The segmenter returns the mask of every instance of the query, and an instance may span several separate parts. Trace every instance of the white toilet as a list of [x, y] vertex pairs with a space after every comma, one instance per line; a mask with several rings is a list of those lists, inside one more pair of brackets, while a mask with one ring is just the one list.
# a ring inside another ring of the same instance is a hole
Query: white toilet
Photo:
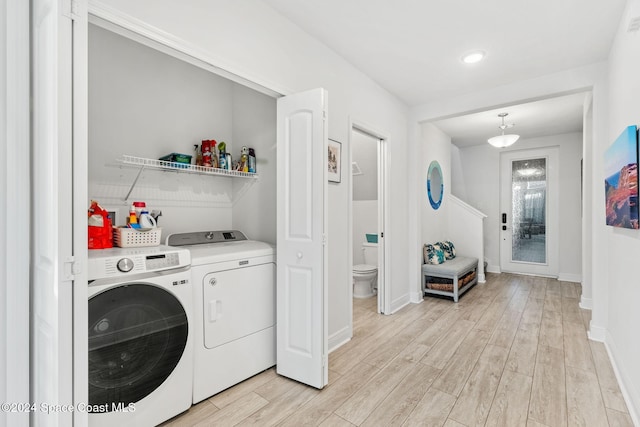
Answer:
[[353, 298], [367, 298], [377, 294], [377, 279], [378, 247], [378, 243], [366, 243], [362, 243], [362, 248], [365, 264], [353, 265]]

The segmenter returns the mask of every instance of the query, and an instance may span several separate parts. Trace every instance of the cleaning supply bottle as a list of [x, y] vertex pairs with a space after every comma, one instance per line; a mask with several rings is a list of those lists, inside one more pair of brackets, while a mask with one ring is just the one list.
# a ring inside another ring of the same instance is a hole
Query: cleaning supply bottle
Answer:
[[248, 160], [249, 156], [249, 152], [247, 147], [243, 146], [241, 150], [241, 160], [240, 158], [241, 170], [243, 172], [248, 172], [249, 170]]
[[228, 171], [233, 170], [232, 166], [233, 162], [232, 160], [232, 156], [230, 152], [226, 152], [226, 167]]
[[140, 228], [140, 225], [138, 224], [136, 212], [136, 207], [132, 204], [130, 208], [130, 209], [127, 226], [130, 228]]
[[219, 168], [222, 169], [226, 170], [227, 169], [226, 162], [226, 144], [223, 140], [218, 144], [219, 152]]
[[196, 153], [195, 159], [195, 164], [198, 166], [202, 166], [203, 164], [203, 158], [201, 148], [197, 144], [193, 146]]
[[248, 172], [252, 173], [256, 173], [256, 159], [255, 152], [253, 148], [249, 148], [248, 161]]
[[218, 155], [216, 151], [216, 146], [217, 142], [215, 140], [211, 140], [211, 165], [214, 169], [219, 167], [219, 160]]
[[202, 146], [203, 166], [206, 167], [211, 167], [212, 165], [211, 140], [203, 140], [202, 142]]

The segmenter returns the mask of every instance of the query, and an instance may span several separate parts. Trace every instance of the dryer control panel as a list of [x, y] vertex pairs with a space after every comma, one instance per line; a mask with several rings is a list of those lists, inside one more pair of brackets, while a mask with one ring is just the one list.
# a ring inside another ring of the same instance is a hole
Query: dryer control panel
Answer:
[[197, 232], [172, 234], [167, 237], [167, 245], [174, 246], [189, 246], [203, 244], [219, 243], [248, 240], [246, 236], [241, 231], [235, 230], [220, 230], [214, 231]]

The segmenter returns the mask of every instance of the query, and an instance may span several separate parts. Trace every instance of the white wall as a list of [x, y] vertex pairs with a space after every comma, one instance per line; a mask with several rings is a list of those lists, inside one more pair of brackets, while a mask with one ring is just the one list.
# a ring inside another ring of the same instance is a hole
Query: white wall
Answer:
[[559, 166], [560, 170], [559, 197], [560, 228], [559, 245], [559, 276], [565, 280], [581, 281], [581, 200], [580, 163], [582, 156], [582, 133], [572, 133], [542, 138], [520, 140], [510, 148], [499, 150], [486, 144], [460, 149], [461, 163], [468, 203], [487, 214], [487, 218], [484, 222], [485, 254], [488, 264], [488, 271], [500, 271], [500, 153], [505, 152], [549, 146], [559, 146]]
[[460, 149], [457, 146], [453, 145], [451, 147], [451, 193], [462, 200], [467, 200], [467, 196], [466, 187], [464, 181], [464, 168], [462, 164]]
[[[451, 161], [451, 138], [431, 123], [422, 124], [421, 161], [419, 166], [421, 183], [420, 188], [420, 193], [415, 195], [419, 198], [419, 209], [421, 221], [422, 237], [421, 245], [451, 239], [447, 234], [448, 218], [448, 195], [451, 190], [451, 178], [452, 174]], [[429, 201], [426, 188], [428, 169], [432, 161], [437, 161], [440, 165], [443, 174], [444, 190], [440, 207], [434, 211]]]
[[378, 147], [379, 141], [371, 136], [363, 134], [355, 129], [352, 134], [351, 143], [352, 162], [357, 163], [362, 173], [361, 175], [352, 175], [353, 183], [353, 200], [378, 200]]
[[351, 140], [352, 145], [351, 149], [352, 161], [357, 163], [362, 173], [361, 175], [352, 175], [353, 183], [352, 229], [353, 239], [352, 249], [353, 265], [364, 264], [364, 260], [361, 243], [365, 242], [367, 233], [378, 234], [378, 139], [377, 139], [353, 129]]
[[[640, 322], [640, 312], [637, 304], [640, 299], [640, 290], [637, 267], [640, 250], [640, 231], [606, 227], [604, 216], [594, 219], [594, 228], [603, 234], [607, 254], [599, 261], [605, 266], [605, 281], [593, 281], [594, 301], [602, 293], [608, 294], [606, 322], [602, 325], [606, 328], [605, 341], [621, 375], [622, 385], [628, 397], [627, 403], [637, 425], [640, 424], [640, 365], [637, 360], [640, 353], [640, 341], [638, 337], [638, 326]], [[594, 141], [596, 156], [601, 156], [625, 127], [629, 125], [640, 125], [640, 82], [637, 77], [640, 66], [640, 39], [637, 33], [626, 33], [629, 18], [640, 16], [640, 1], [634, 0], [628, 3], [628, 9], [620, 24], [619, 30], [610, 54], [609, 65], [609, 124], [604, 138]], [[598, 181], [603, 189], [604, 172], [601, 164], [596, 170], [596, 186]], [[596, 197], [594, 203], [604, 205], [604, 199]]]
[[[109, 0], [101, 3], [93, 1], [90, 11], [119, 20], [124, 25], [161, 35], [167, 40], [189, 46], [192, 52], [219, 67], [276, 91], [286, 94], [322, 86], [329, 92], [329, 137], [343, 143], [343, 150], [349, 150], [348, 145], [351, 120], [374, 124], [389, 136], [389, 178], [392, 191], [388, 201], [393, 206], [386, 243], [392, 256], [389, 263], [394, 280], [391, 291], [392, 309], [396, 310], [409, 302], [408, 236], [407, 189], [407, 149], [406, 138], [408, 109], [402, 103], [340, 57], [258, 0], [209, 2], [201, 0], [191, 0], [178, 3], [172, 0], [144, 0], [133, 2], [126, 0]], [[349, 288], [351, 284], [351, 272], [348, 266], [348, 241], [351, 237], [345, 220], [350, 194], [350, 165], [343, 161], [341, 175], [343, 179], [340, 184], [329, 186], [329, 325], [330, 347], [351, 337], [351, 328]]]
[[254, 148], [257, 160], [256, 171], [259, 175], [258, 183], [242, 179], [233, 179], [233, 193], [234, 201], [232, 211], [232, 223], [234, 228], [245, 232], [250, 239], [265, 241], [276, 244], [276, 104], [275, 99], [261, 94], [253, 90], [240, 85], [233, 85], [233, 112], [232, 116], [233, 124], [232, 130], [235, 147], [233, 155], [234, 159], [239, 148], [243, 145]]
[[362, 243], [366, 241], [366, 234], [376, 234], [378, 227], [378, 200], [353, 200], [353, 265], [364, 264], [364, 260], [362, 248]]

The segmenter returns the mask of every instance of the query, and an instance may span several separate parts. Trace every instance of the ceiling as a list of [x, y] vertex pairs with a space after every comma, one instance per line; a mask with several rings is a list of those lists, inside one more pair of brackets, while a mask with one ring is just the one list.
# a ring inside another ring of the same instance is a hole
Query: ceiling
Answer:
[[452, 143], [461, 148], [477, 145], [485, 144], [487, 139], [500, 134], [501, 119], [497, 115], [506, 111], [509, 115], [505, 119], [505, 125], [515, 125], [504, 130], [506, 134], [513, 133], [518, 134], [523, 139], [527, 139], [573, 132], [581, 132], [583, 125], [583, 109], [586, 93], [577, 93], [533, 102], [495, 109], [467, 115], [454, 117], [433, 122], [440, 130], [451, 137]]
[[[465, 0], [430, 1], [408, 0], [262, 0], [302, 29], [326, 45], [411, 107], [595, 63], [606, 60], [625, 6], [625, 0], [561, 0], [537, 2], [498, 0], [469, 1]], [[566, 99], [556, 99], [440, 121], [436, 124], [450, 136], [457, 146], [477, 145], [499, 131], [499, 112], [510, 112], [507, 122], [515, 122], [517, 131], [523, 138], [543, 136], [546, 129], [560, 129], [559, 133], [581, 129], [583, 98], [573, 95]], [[486, 52], [486, 58], [478, 64], [464, 64], [461, 60], [462, 54], [479, 49]]]

